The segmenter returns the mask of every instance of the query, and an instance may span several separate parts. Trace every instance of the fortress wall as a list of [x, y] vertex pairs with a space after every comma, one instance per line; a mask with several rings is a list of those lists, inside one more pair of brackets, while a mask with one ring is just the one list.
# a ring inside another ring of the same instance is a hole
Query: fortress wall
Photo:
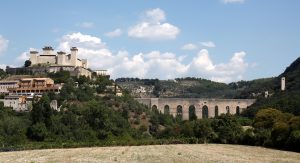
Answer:
[[45, 63], [56, 64], [56, 56], [54, 55], [52, 56], [37, 56], [37, 63], [42, 63], [40, 64]]

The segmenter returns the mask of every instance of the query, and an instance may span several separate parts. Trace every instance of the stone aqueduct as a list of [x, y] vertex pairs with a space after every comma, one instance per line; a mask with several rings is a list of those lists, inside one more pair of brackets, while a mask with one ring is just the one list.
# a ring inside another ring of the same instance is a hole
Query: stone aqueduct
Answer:
[[188, 120], [193, 114], [197, 116], [197, 118], [209, 118], [217, 116], [223, 113], [239, 114], [245, 109], [254, 103], [256, 99], [212, 99], [190, 98], [136, 98], [137, 101], [148, 106], [149, 108], [154, 109], [158, 109], [161, 113], [168, 114], [175, 116], [181, 116], [183, 120]]

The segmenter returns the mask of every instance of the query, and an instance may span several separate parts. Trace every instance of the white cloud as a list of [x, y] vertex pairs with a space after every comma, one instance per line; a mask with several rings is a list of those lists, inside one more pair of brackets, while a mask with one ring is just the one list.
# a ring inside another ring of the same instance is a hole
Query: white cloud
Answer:
[[79, 23], [76, 25], [82, 28], [94, 28], [95, 26], [93, 22], [81, 22], [83, 23]]
[[244, 0], [222, 0], [222, 2], [226, 4], [237, 3], [243, 3], [246, 1]]
[[6, 69], [6, 65], [4, 64], [0, 64], [0, 69], [4, 69], [5, 70]]
[[88, 59], [88, 65], [94, 69], [103, 69], [108, 67], [113, 64], [112, 60], [108, 61], [112, 56], [112, 54], [110, 50], [106, 47], [106, 43], [102, 42], [103, 41], [99, 38], [94, 36], [89, 35], [85, 35], [79, 32], [78, 33], [74, 33], [65, 35], [61, 38], [59, 43], [58, 50], [69, 52], [70, 48], [73, 47], [77, 47], [79, 51], [78, 56], [79, 54], [79, 58], [86, 59]]
[[[61, 50], [69, 52], [70, 48], [74, 46], [78, 47], [78, 57], [82, 59], [88, 59], [89, 67], [94, 70], [99, 69], [107, 69], [112, 78], [127, 77], [152, 78], [167, 79], [173, 79], [179, 77], [184, 77], [189, 76], [205, 78], [221, 82], [229, 82], [243, 79], [243, 75], [247, 69], [249, 64], [245, 62], [244, 58], [246, 54], [244, 51], [235, 53], [227, 63], [214, 63], [210, 57], [208, 50], [204, 49], [199, 51], [197, 55], [193, 57], [190, 61], [186, 60], [184, 55], [179, 55], [169, 52], [152, 51], [145, 53], [130, 54], [128, 51], [118, 51], [114, 54], [99, 37], [83, 34], [79, 32], [65, 35], [61, 37], [57, 50]], [[22, 53], [17, 59], [18, 63], [17, 65], [22, 66], [25, 60], [29, 58], [28, 52], [35, 49], [31, 48], [26, 52]]]
[[79, 33], [71, 33], [73, 34], [64, 35], [61, 39], [59, 44], [58, 49], [66, 51], [69, 51], [70, 47], [75, 46], [79, 49], [78, 56], [83, 59], [88, 59], [89, 66], [93, 69], [107, 69], [111, 74], [113, 78], [122, 77], [129, 77], [152, 78], [175, 78], [178, 74], [182, 74], [186, 72], [187, 66], [181, 63], [182, 57], [176, 57], [176, 55], [172, 53], [162, 53], [158, 51], [154, 51], [147, 53], [140, 53], [131, 55], [126, 51], [119, 51], [114, 54], [106, 47], [105, 43], [101, 41], [101, 39], [96, 37]]
[[122, 30], [118, 28], [113, 31], [105, 33], [105, 36], [113, 38], [113, 37], [117, 37], [122, 35]]
[[210, 79], [214, 81], [225, 82], [229, 82], [239, 80], [241, 80], [243, 75], [249, 66], [249, 64], [244, 61], [244, 57], [246, 56], [246, 53], [242, 51], [243, 52], [239, 52], [235, 53], [228, 63], [213, 64], [213, 61], [209, 58], [209, 54], [207, 50], [201, 50], [198, 54], [193, 60], [191, 66], [192, 69], [196, 69], [198, 73], [203, 75], [205, 77]]
[[189, 43], [184, 45], [180, 48], [183, 50], [194, 50], [198, 49], [197, 45], [196, 45], [192, 43]]
[[[38, 51], [37, 49], [33, 48], [29, 48], [28, 50], [23, 52], [18, 56], [17, 57], [14, 61], [14, 65], [11, 66], [14, 67], [20, 67], [24, 65], [24, 62], [30, 58], [29, 53], [31, 51]], [[18, 66], [13, 66], [16, 65]]]
[[213, 48], [217, 46], [213, 43], [215, 42], [209, 41], [205, 42], [201, 42], [201, 45], [208, 48]]
[[165, 21], [166, 19], [166, 17], [164, 11], [158, 8], [150, 10], [147, 10], [145, 13], [145, 19], [149, 19], [147, 20], [153, 23], [158, 23], [162, 21]]
[[5, 39], [4, 37], [0, 35], [0, 54], [4, 52], [7, 48], [8, 46], [9, 40]]
[[158, 8], [150, 10], [149, 10], [145, 12], [145, 15], [143, 20], [134, 26], [129, 29], [128, 34], [129, 37], [144, 39], [156, 40], [160, 40], [175, 39], [180, 32], [179, 28], [171, 24], [167, 23], [165, 23], [166, 17], [164, 11]]

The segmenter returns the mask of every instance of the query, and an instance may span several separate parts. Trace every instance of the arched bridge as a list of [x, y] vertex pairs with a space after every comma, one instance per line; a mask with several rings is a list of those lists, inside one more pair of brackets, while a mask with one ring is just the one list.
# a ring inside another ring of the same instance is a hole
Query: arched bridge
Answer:
[[170, 114], [174, 116], [180, 116], [183, 120], [187, 120], [193, 117], [202, 118], [208, 118], [217, 116], [223, 113], [235, 114], [239, 114], [245, 109], [246, 109], [255, 102], [255, 99], [213, 99], [191, 98], [136, 98], [137, 101], [148, 106], [148, 107], [152, 109], [156, 109], [162, 113], [166, 114]]

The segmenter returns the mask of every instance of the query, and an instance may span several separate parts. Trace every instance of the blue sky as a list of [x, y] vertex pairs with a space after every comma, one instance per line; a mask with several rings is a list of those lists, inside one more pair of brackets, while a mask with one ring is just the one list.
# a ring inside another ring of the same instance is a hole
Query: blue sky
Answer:
[[88, 0], [90, 1], [63, 0], [42, 1], [34, 0], [22, 1], [12, 0], [0, 2], [0, 67], [7, 65], [22, 65], [28, 56], [28, 50], [33, 49], [41, 51], [42, 46], [51, 45], [57, 50], [63, 50], [68, 52], [70, 45], [79, 47], [80, 58], [87, 58], [92, 69], [108, 69], [113, 78], [124, 77], [156, 78], [165, 79], [189, 76], [200, 77], [225, 82], [275, 76], [279, 75], [290, 63], [300, 56], [300, 1], [294, 0], [200, 0], [174, 1], [170, 0], [150, 1], [116, 0], [104, 1]]

